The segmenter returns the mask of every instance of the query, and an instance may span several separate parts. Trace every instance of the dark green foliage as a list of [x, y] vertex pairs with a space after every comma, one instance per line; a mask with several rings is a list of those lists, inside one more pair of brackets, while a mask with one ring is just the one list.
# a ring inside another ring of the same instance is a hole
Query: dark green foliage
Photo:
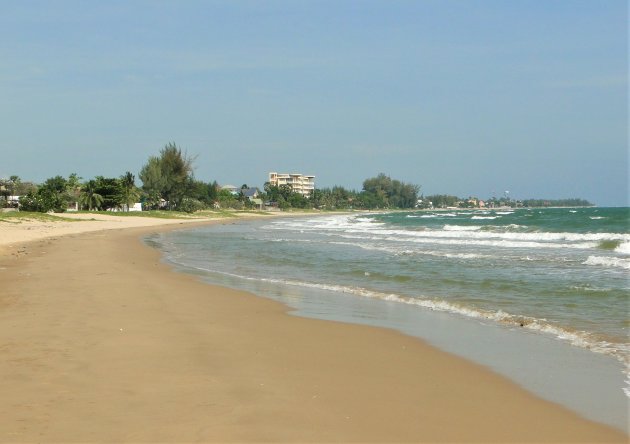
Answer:
[[303, 209], [310, 208], [311, 205], [308, 198], [299, 193], [291, 193], [288, 200], [287, 201], [290, 207]]
[[83, 185], [82, 190], [79, 201], [83, 209], [86, 209], [90, 211], [95, 210], [101, 209], [104, 200], [102, 196], [96, 191], [97, 187], [95, 180], [91, 180]]
[[162, 191], [165, 186], [165, 179], [162, 174], [160, 158], [152, 156], [143, 167], [139, 174], [139, 176], [143, 183], [142, 187], [143, 191], [143, 198], [146, 208], [155, 209], [159, 209], [160, 200], [162, 197]]
[[139, 197], [139, 194], [135, 185], [135, 177], [132, 173], [127, 171], [124, 175], [120, 177], [119, 181], [120, 187], [120, 200], [128, 212], [131, 205], [136, 202]]
[[415, 208], [418, 198], [419, 186], [411, 184], [407, 184], [391, 178], [382, 173], [373, 178], [366, 179], [363, 184], [363, 195], [361, 198], [362, 205], [366, 208]]
[[193, 198], [186, 197], [181, 200], [178, 208], [180, 212], [181, 211], [188, 213], [193, 213], [200, 210], [207, 208], [205, 204], [198, 200]]
[[46, 180], [44, 184], [39, 187], [37, 191], [32, 191], [27, 194], [20, 199], [21, 208], [26, 211], [47, 212], [65, 212], [70, 200], [67, 190], [68, 181], [60, 175]]
[[527, 199], [522, 201], [523, 207], [584, 207], [593, 206], [595, 205], [586, 200], [577, 198], [570, 198], [568, 199]]
[[103, 200], [100, 206], [101, 209], [117, 209], [122, 208], [124, 202], [123, 199], [124, 195], [123, 186], [120, 179], [116, 178], [106, 178], [102, 176], [97, 176], [94, 181], [94, 191], [101, 196]]
[[217, 198], [216, 202], [218, 203], [221, 208], [231, 208], [238, 209], [242, 208], [243, 204], [237, 198], [237, 197], [227, 190], [219, 190], [217, 194]]
[[421, 200], [428, 202], [432, 202], [433, 207], [437, 208], [456, 207], [461, 200], [459, 197], [451, 195], [439, 194], [435, 195], [431, 195], [424, 198]]
[[216, 181], [212, 183], [207, 183], [196, 180], [191, 180], [189, 187], [189, 193], [187, 197], [192, 198], [200, 202], [204, 206], [201, 209], [212, 207], [214, 203], [218, 200], [219, 187]]
[[192, 173], [194, 159], [189, 157], [178, 147], [173, 143], [168, 143], [160, 152], [160, 157], [150, 157], [147, 163], [143, 167], [139, 175], [143, 183], [143, 188], [145, 195], [145, 200], [148, 205], [157, 209], [160, 203], [160, 199], [164, 199], [169, 209], [176, 209], [185, 197], [189, 197], [193, 180]]

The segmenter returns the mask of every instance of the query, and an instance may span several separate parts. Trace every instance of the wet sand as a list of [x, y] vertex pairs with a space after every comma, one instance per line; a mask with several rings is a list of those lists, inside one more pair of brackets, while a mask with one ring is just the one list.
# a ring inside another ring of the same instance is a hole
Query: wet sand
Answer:
[[628, 437], [619, 431], [584, 419], [562, 407], [539, 399], [488, 369], [433, 348], [418, 340], [389, 330], [288, 316], [284, 305], [245, 293], [202, 283], [161, 263], [159, 252], [142, 244], [140, 235], [174, 227], [157, 225], [42, 238], [23, 245], [16, 236], [0, 259], [0, 442], [15, 441], [203, 441], [344, 442], [355, 441], [436, 442], [627, 442]]

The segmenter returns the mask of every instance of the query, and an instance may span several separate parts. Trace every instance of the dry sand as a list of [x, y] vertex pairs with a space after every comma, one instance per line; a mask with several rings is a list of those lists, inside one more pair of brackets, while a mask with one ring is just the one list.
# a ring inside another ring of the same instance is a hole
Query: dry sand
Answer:
[[158, 226], [199, 222], [200, 218], [180, 219], [172, 219], [124, 216], [119, 216], [112, 214], [70, 213], [65, 213], [59, 216], [71, 220], [47, 221], [16, 219], [7, 219], [0, 222], [0, 252], [12, 247], [29, 241], [80, 233], [113, 229], [140, 227]]
[[[607, 442], [627, 442], [628, 437], [621, 432], [583, 419], [562, 407], [537, 398], [489, 370], [392, 331], [288, 316], [283, 305], [242, 292], [204, 284], [161, 263], [159, 253], [140, 243], [140, 235], [174, 227], [158, 223], [152, 228], [142, 219], [140, 228], [111, 229], [70, 235], [52, 226], [46, 237], [18, 235], [19, 231], [11, 231], [10, 245], [0, 259], [0, 442], [102, 441], [209, 441], [339, 441]], [[0, 228], [0, 245], [6, 233], [3, 224]], [[23, 244], [26, 239], [40, 239]]]

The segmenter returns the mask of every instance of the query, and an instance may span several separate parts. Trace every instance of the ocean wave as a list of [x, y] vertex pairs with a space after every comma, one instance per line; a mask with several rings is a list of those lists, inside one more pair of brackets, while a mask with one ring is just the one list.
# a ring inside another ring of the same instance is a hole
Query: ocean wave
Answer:
[[626, 269], [630, 270], [630, 259], [613, 257], [597, 256], [589, 256], [587, 260], [582, 263], [584, 265], [598, 266], [618, 268]]
[[563, 248], [576, 249], [591, 249], [597, 247], [598, 243], [594, 242], [587, 242], [566, 244], [549, 242], [517, 241], [512, 241], [505, 239], [474, 239], [458, 238], [426, 237], [404, 238], [393, 236], [382, 236], [378, 235], [366, 236], [362, 236], [358, 234], [340, 234], [339, 237], [350, 239], [358, 239], [376, 241], [388, 241], [401, 243], [404, 242], [424, 244], [450, 245], [457, 246], [467, 245], [468, 246], [477, 246], [507, 248], [529, 248], [533, 249], [546, 248], [565, 249]]
[[474, 225], [467, 226], [453, 225], [449, 225], [447, 224], [443, 226], [443, 230], [448, 231], [477, 231], [483, 228], [482, 226]]
[[626, 255], [630, 255], [630, 242], [626, 241], [621, 243], [616, 247], [614, 251], [617, 253], [620, 253]]
[[607, 293], [611, 291], [613, 289], [609, 288], [599, 287], [595, 287], [587, 285], [582, 285], [584, 286], [571, 286], [570, 288], [571, 290], [591, 292], [602, 293]]
[[401, 230], [384, 228], [362, 227], [357, 226], [353, 227], [347, 227], [336, 232], [355, 233], [363, 233], [371, 235], [394, 235], [403, 238], [456, 238], [489, 239], [519, 241], [548, 242], [554, 241], [577, 242], [590, 242], [613, 241], [630, 242], [630, 234], [614, 233], [599, 233], [535, 232], [493, 231], [478, 229], [456, 229], [454, 225], [450, 225], [448, 229], [436, 230], [427, 229], [421, 230]]
[[493, 220], [498, 218], [502, 216], [472, 216], [471, 219], [474, 220]]
[[307, 232], [334, 238], [365, 240], [373, 242], [403, 242], [427, 244], [490, 247], [498, 247], [503, 249], [516, 248], [547, 249], [599, 249], [602, 243], [615, 245], [621, 254], [630, 254], [627, 249], [630, 242], [630, 234], [622, 233], [584, 233], [523, 231], [529, 229], [525, 226], [512, 224], [499, 226], [461, 225], [446, 224], [440, 229], [430, 229], [423, 227], [412, 229], [400, 229], [364, 216], [343, 215], [328, 218], [296, 219], [276, 222], [263, 228], [295, 231], [300, 233]]
[[[422, 237], [451, 238], [455, 237], [483, 239], [493, 239], [542, 242], [554, 241], [575, 242], [587, 242], [618, 241], [630, 244], [630, 233], [587, 233], [524, 231], [528, 226], [514, 224], [498, 226], [460, 225], [445, 224], [442, 230], [420, 228], [422, 229], [397, 229], [381, 222], [377, 222], [370, 218], [345, 215], [333, 218], [322, 218], [303, 221], [299, 220], [285, 221], [267, 227], [282, 229], [305, 230], [321, 230], [321, 234], [336, 233], [363, 233], [373, 235], [393, 235], [403, 237]], [[626, 244], [619, 248], [629, 248]]]
[[491, 256], [473, 253], [444, 253], [443, 256], [447, 258], [464, 259], [480, 259], [484, 258], [493, 257]]

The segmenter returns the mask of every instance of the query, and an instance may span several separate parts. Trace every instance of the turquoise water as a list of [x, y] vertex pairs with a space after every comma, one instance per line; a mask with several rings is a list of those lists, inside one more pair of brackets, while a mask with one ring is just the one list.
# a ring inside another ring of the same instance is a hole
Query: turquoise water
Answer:
[[[482, 211], [430, 211], [336, 215], [258, 220], [178, 231], [153, 239], [164, 250], [169, 261], [214, 283], [245, 289], [267, 296], [275, 296], [311, 316], [371, 323], [407, 330], [420, 321], [408, 318], [414, 313], [440, 314], [441, 319], [474, 321], [488, 330], [499, 328], [548, 340], [593, 356], [605, 357], [627, 366], [629, 345], [628, 328], [630, 249], [629, 208], [564, 208], [560, 209], [502, 209]], [[623, 394], [623, 378], [616, 389]]]

